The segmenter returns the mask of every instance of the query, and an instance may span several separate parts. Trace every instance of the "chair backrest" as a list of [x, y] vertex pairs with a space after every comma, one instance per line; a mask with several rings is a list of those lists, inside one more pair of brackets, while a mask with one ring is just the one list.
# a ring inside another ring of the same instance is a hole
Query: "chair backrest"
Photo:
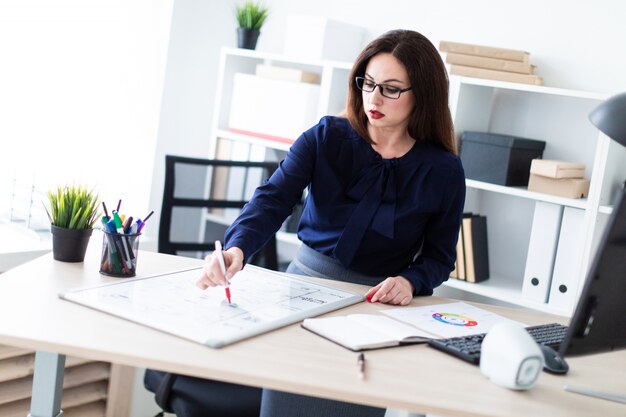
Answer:
[[[159, 230], [158, 249], [160, 253], [177, 254], [184, 252], [209, 252], [215, 250], [214, 241], [223, 237], [223, 232], [252, 195], [253, 190], [272, 174], [279, 165], [275, 162], [215, 160], [166, 155], [165, 160], [165, 180]], [[274, 270], [278, 270], [278, 263], [276, 239], [274, 235], [259, 252], [249, 259], [248, 263]], [[193, 236], [177, 236], [175, 225], [187, 227]], [[213, 236], [206, 227], [212, 223], [218, 224]], [[174, 217], [184, 219], [177, 222]], [[174, 216], [176, 210], [179, 214]]]

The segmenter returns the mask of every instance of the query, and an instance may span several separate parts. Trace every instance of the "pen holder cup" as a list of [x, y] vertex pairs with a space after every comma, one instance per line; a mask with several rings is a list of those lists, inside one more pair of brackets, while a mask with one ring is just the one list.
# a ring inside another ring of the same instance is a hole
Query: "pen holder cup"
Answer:
[[103, 231], [103, 241], [100, 268], [100, 273], [104, 275], [116, 277], [131, 277], [135, 276], [136, 270], [140, 234], [120, 234]]

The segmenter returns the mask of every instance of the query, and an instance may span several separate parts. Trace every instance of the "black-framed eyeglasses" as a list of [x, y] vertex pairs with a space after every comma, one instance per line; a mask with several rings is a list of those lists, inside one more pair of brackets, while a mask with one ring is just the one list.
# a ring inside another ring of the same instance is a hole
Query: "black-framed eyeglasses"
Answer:
[[392, 86], [385, 84], [378, 84], [374, 82], [363, 77], [356, 77], [355, 79], [357, 87], [362, 91], [369, 92], [373, 92], [378, 86], [381, 95], [387, 98], [394, 99], [400, 99], [401, 94], [412, 89], [412, 87], [404, 88], [404, 89]]

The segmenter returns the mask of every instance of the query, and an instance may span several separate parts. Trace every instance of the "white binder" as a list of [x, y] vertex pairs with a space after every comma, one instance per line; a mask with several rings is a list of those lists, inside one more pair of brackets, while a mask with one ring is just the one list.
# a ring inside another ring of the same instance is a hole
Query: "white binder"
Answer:
[[535, 207], [526, 264], [522, 290], [522, 297], [528, 300], [540, 303], [546, 303], [548, 299], [560, 229], [563, 210], [563, 206], [555, 204], [537, 201]]
[[570, 312], [574, 304], [574, 299], [577, 292], [577, 286], [579, 282], [583, 282], [581, 279], [581, 267], [584, 238], [585, 233], [583, 229], [584, 217], [584, 210], [570, 207], [565, 207], [562, 220], [559, 241], [555, 261], [553, 275], [549, 297], [549, 306]]

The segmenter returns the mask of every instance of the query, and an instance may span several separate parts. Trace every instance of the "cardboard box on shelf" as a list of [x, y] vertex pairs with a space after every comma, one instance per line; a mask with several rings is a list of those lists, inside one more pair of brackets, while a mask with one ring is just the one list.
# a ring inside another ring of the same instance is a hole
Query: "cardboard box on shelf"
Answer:
[[529, 179], [528, 190], [548, 194], [574, 199], [586, 197], [589, 191], [590, 181], [584, 178], [552, 178], [534, 174], [531, 174]]
[[288, 68], [261, 64], [257, 64], [255, 73], [257, 76], [279, 80], [299, 82], [305, 82], [315, 84], [320, 84], [321, 78], [321, 74], [314, 72], [301, 70], [294, 68]]
[[319, 16], [293, 15], [287, 15], [287, 25], [284, 40], [284, 53], [289, 56], [310, 59], [320, 59], [353, 62], [363, 46], [363, 40], [365, 32], [364, 28]]
[[564, 161], [556, 160], [534, 159], [531, 164], [530, 173], [551, 178], [583, 178], [585, 173], [585, 164]]

